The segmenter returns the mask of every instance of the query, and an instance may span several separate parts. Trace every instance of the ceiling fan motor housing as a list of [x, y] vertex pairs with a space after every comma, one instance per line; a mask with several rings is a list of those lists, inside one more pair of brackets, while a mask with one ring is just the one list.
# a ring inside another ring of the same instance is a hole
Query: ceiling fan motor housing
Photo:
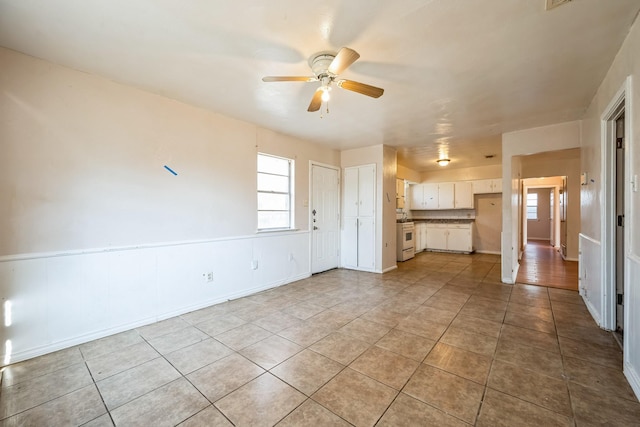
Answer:
[[315, 76], [320, 80], [324, 77], [330, 77], [332, 78], [336, 76], [328, 72], [328, 69], [335, 57], [335, 54], [330, 52], [321, 52], [309, 58], [309, 64]]

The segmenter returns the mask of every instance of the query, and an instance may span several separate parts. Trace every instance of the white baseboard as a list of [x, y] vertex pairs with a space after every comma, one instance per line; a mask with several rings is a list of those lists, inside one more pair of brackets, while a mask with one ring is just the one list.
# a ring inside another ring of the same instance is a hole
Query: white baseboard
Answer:
[[628, 363], [625, 363], [623, 369], [624, 374], [628, 381], [635, 394], [636, 398], [640, 400], [640, 377], [639, 373], [635, 370], [633, 366]]
[[382, 273], [386, 273], [390, 271], [394, 270], [398, 268], [397, 263], [396, 265], [389, 267], [383, 270]]
[[587, 308], [594, 320], [597, 324], [600, 327], [604, 329], [603, 326], [602, 318], [589, 299], [582, 295], [583, 301], [584, 301]]
[[481, 254], [502, 255], [500, 251], [479, 250], [477, 250], [474, 252]]
[[550, 241], [550, 238], [546, 238], [532, 237], [528, 237], [527, 240], [544, 241]]

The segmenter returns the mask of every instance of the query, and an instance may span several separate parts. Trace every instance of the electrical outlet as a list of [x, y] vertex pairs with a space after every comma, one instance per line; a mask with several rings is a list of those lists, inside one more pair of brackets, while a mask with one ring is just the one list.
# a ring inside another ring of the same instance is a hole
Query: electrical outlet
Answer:
[[213, 272], [205, 272], [207, 273], [203, 273], [202, 275], [205, 282], [211, 282], [214, 280], [213, 277]]
[[251, 269], [253, 270], [257, 270], [258, 268], [258, 262], [257, 260], [253, 260], [251, 263]]
[[289, 253], [289, 258], [288, 256], [289, 261], [293, 261], [294, 259], [293, 253]]

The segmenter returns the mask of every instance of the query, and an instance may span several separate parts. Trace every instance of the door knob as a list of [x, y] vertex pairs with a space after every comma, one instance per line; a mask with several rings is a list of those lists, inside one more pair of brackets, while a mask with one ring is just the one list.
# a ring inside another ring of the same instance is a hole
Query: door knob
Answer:
[[313, 226], [313, 230], [318, 230], [318, 227], [317, 226]]

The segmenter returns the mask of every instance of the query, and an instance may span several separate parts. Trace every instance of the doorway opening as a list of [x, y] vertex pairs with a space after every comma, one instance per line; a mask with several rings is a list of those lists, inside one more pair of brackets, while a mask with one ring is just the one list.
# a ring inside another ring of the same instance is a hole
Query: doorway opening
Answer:
[[516, 282], [574, 290], [578, 290], [578, 266], [576, 261], [567, 261], [567, 176], [552, 176], [539, 178], [527, 178], [521, 180], [522, 195], [521, 216], [522, 231], [521, 236], [521, 246], [522, 254]]
[[522, 251], [530, 241], [539, 241], [546, 242], [560, 253], [562, 257], [566, 259], [567, 233], [567, 176], [554, 176], [550, 177], [521, 179], [522, 189], [522, 244]]
[[616, 219], [615, 246], [615, 258], [616, 262], [615, 267], [616, 303], [616, 328], [614, 331], [614, 335], [621, 345], [623, 344], [624, 330], [624, 294], [625, 262], [624, 258], [625, 238], [624, 225], [625, 219], [625, 132], [625, 115], [623, 109], [621, 114], [615, 121], [615, 191], [615, 215]]
[[602, 230], [602, 268], [603, 272], [602, 289], [602, 327], [614, 331], [614, 335], [623, 348], [625, 326], [629, 326], [628, 319], [629, 312], [624, 308], [628, 300], [629, 281], [628, 277], [629, 269], [627, 253], [629, 249], [629, 230], [624, 223], [629, 220], [630, 181], [628, 152], [626, 154], [630, 131], [629, 124], [630, 106], [627, 102], [627, 97], [631, 90], [630, 76], [602, 114], [602, 132], [603, 184], [604, 204], [601, 218]]

